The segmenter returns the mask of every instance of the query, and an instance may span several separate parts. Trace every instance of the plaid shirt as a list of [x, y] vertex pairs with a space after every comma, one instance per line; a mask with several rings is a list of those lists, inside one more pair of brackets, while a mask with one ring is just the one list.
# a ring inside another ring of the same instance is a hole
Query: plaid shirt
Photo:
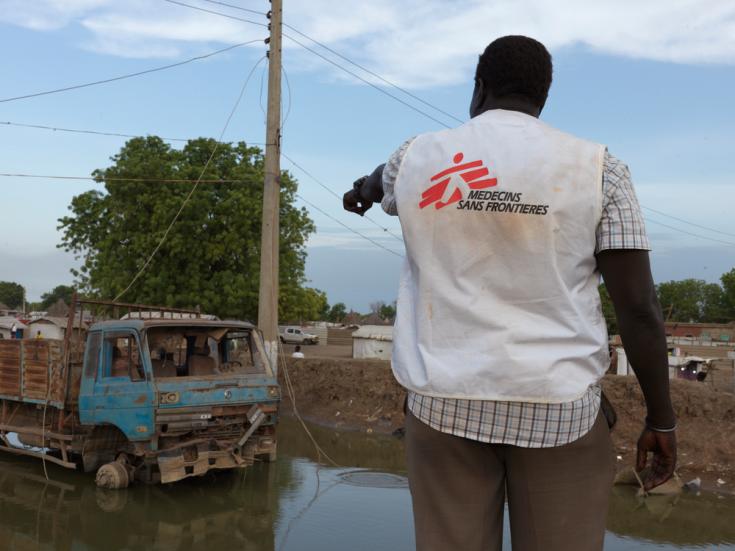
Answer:
[[[592, 428], [599, 411], [601, 388], [593, 384], [582, 397], [571, 402], [551, 404], [502, 401], [470, 400], [430, 397], [413, 392], [408, 392], [408, 407], [412, 414], [435, 430], [478, 441], [532, 448], [554, 447], [570, 443], [582, 437]], [[606, 151], [604, 159], [602, 186], [603, 194], [601, 219], [596, 231], [596, 252], [612, 249], [629, 249], [650, 250], [642, 215], [633, 187], [628, 167]], [[388, 214], [398, 215], [393, 191], [401, 163], [412, 139], [405, 142], [390, 158], [384, 169], [383, 176], [384, 197], [381, 205]]]

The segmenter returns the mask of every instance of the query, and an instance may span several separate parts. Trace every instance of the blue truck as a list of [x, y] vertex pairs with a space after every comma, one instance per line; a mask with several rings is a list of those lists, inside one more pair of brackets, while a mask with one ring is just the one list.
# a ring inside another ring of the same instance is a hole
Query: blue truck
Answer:
[[[216, 469], [245, 468], [257, 460], [274, 461], [277, 447], [275, 430], [281, 394], [276, 375], [266, 357], [261, 333], [249, 322], [206, 319], [196, 311], [89, 300], [74, 300], [64, 339], [0, 339], [0, 451], [37, 457], [63, 466], [96, 473], [97, 486], [122, 489], [133, 481], [169, 483]], [[99, 308], [114, 311], [113, 319], [86, 325], [82, 317]], [[121, 319], [116, 319], [123, 309], [127, 312]], [[78, 312], [80, 323], [73, 323]]]

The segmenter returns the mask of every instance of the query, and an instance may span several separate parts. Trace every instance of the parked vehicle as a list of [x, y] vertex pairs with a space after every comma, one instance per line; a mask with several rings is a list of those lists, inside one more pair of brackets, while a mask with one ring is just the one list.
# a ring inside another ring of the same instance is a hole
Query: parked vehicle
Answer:
[[203, 319], [197, 312], [126, 304], [81, 300], [73, 302], [69, 319], [88, 305], [134, 310], [123, 319], [94, 323], [86, 332], [74, 331], [70, 320], [64, 340], [36, 339], [0, 341], [0, 450], [23, 455], [30, 455], [70, 468], [81, 468], [86, 472], [97, 471], [96, 484], [110, 488], [125, 488], [132, 480], [167, 483], [219, 469], [242, 468], [252, 465], [256, 458], [276, 459], [276, 426], [280, 394], [279, 385], [265, 355], [262, 337], [258, 329], [248, 322]]
[[288, 326], [286, 327], [279, 328], [280, 339], [282, 343], [299, 344], [308, 344], [315, 345], [319, 343], [319, 336], [303, 331], [301, 328], [293, 326]]

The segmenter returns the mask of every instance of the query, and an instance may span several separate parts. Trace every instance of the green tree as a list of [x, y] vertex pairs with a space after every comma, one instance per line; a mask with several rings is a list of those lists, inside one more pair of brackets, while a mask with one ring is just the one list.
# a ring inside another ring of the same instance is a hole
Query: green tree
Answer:
[[602, 312], [606, 322], [609, 336], [618, 334], [617, 318], [613, 304], [605, 285], [603, 284], [599, 286], [599, 290], [602, 308]]
[[702, 291], [701, 322], [707, 322], [714, 323], [727, 322], [733, 319], [732, 312], [728, 315], [723, 288], [718, 283], [708, 283], [703, 286]]
[[64, 301], [65, 304], [70, 305], [71, 303], [72, 296], [75, 290], [74, 287], [66, 285], [59, 285], [49, 292], [45, 293], [41, 295], [41, 302], [40, 306], [41, 310], [46, 310], [54, 304], [60, 299]]
[[347, 314], [345, 303], [339, 302], [333, 305], [332, 305], [327, 315], [327, 320], [331, 322], [338, 323], [342, 322]]
[[735, 320], [735, 268], [734, 268], [721, 276], [722, 290], [722, 310], [723, 322], [727, 322]]
[[[228, 180], [232, 182], [200, 184], [146, 270], [120, 300], [180, 307], [201, 306], [203, 310], [224, 317], [234, 317], [255, 320], [257, 313], [263, 178], [263, 156], [260, 148], [239, 144], [221, 144], [203, 176], [204, 180]], [[81, 292], [110, 299], [126, 288], [156, 246], [193, 186], [187, 182], [139, 182], [136, 178], [167, 180], [197, 178], [216, 145], [214, 140], [201, 138], [189, 141], [182, 150], [175, 149], [156, 136], [130, 139], [112, 159], [111, 166], [94, 172], [94, 176], [105, 185], [105, 191], [89, 191], [74, 197], [70, 206], [71, 214], [59, 220], [63, 236], [60, 247], [77, 255], [83, 262], [80, 270], [73, 272]], [[285, 319], [299, 317], [302, 312], [293, 310], [303, 289], [306, 239], [316, 229], [305, 210], [294, 206], [297, 183], [286, 171], [281, 174], [279, 283], [281, 302], [280, 315]]]
[[300, 323], [308, 321], [316, 321], [324, 318], [324, 312], [328, 310], [328, 303], [326, 294], [318, 289], [308, 288], [299, 288], [281, 298], [279, 302], [279, 318], [285, 322], [289, 322]]
[[395, 304], [383, 304], [380, 309], [378, 313], [382, 319], [387, 321], [391, 321], [395, 318], [396, 314], [396, 309]]
[[693, 279], [686, 279], [678, 281], [671, 281], [658, 284], [656, 288], [658, 296], [664, 315], [669, 321], [686, 322], [717, 322], [723, 320], [724, 299], [723, 290], [717, 283], [708, 283], [703, 280]]
[[25, 294], [25, 290], [23, 286], [14, 282], [0, 281], [0, 302], [12, 309], [17, 309], [22, 307]]

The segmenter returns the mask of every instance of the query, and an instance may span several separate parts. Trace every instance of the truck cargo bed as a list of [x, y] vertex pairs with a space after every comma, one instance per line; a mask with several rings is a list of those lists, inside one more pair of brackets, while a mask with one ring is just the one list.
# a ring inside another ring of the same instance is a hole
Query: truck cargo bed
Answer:
[[0, 343], [0, 398], [31, 403], [47, 403], [61, 409], [64, 405], [67, 379], [63, 355], [63, 340], [39, 339], [10, 340], [2, 339]]

